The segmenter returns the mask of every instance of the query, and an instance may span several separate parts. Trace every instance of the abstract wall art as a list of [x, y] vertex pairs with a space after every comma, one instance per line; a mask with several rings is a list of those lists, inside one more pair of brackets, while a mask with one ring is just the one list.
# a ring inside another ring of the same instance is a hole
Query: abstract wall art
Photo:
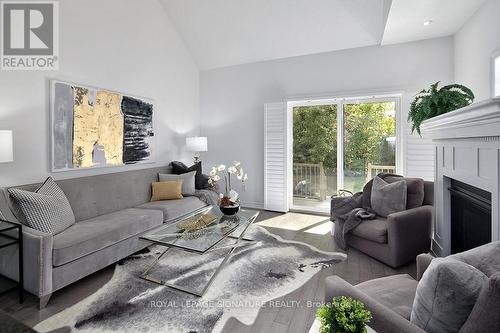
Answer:
[[51, 82], [51, 129], [52, 171], [60, 171], [153, 162], [153, 151], [154, 137], [153, 116], [154, 104], [152, 100], [123, 94], [103, 89], [83, 86], [55, 80]]

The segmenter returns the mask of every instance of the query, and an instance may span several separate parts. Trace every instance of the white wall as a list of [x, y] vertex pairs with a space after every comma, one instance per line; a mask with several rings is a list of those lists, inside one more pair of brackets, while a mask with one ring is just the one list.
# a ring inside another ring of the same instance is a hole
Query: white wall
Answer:
[[491, 88], [490, 83], [490, 58], [492, 53], [496, 50], [500, 49], [500, 21], [499, 17], [500, 9], [500, 0], [489, 0], [483, 5], [461, 29], [455, 36], [455, 81], [465, 85], [472, 89], [476, 97], [476, 101], [484, 100], [490, 97]]
[[[60, 1], [60, 71], [0, 71], [0, 129], [12, 129], [14, 133], [14, 163], [0, 164], [0, 186], [43, 181], [49, 174], [49, 79], [54, 78], [99, 87], [154, 99], [156, 103], [154, 119], [155, 124], [157, 165], [163, 165], [175, 158], [190, 160], [190, 153], [183, 152], [186, 133], [199, 134], [199, 70], [172, 25], [163, 8], [157, 0], [70, 0]], [[152, 167], [147, 165], [76, 171], [53, 174], [54, 178], [68, 178], [135, 168]]]
[[405, 90], [402, 119], [406, 119], [407, 110], [413, 94], [439, 80], [445, 83], [453, 81], [453, 39], [449, 37], [405, 44], [370, 47], [249, 64], [201, 72], [200, 77], [201, 132], [209, 138], [209, 152], [201, 155], [206, 169], [213, 164], [241, 160], [250, 175], [246, 191], [242, 193], [242, 201], [248, 205], [259, 206], [263, 204], [263, 105], [267, 102], [283, 101], [286, 97], [360, 91], [380, 92], [398, 90]]

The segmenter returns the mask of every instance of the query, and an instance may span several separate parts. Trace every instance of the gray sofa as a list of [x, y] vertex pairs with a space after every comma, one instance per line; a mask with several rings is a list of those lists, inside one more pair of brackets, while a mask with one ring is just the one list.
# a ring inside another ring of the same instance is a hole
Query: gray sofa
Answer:
[[[403, 179], [407, 180], [408, 191], [407, 210], [391, 214], [386, 218], [378, 216], [373, 220], [365, 220], [345, 236], [346, 244], [357, 249], [366, 254], [377, 259], [390, 266], [396, 268], [414, 260], [417, 255], [430, 250], [433, 215], [434, 187], [433, 182], [426, 181], [416, 178], [407, 178], [396, 176], [388, 176], [384, 180], [390, 183]], [[363, 207], [371, 208], [370, 203], [371, 187], [372, 181], [366, 184], [362, 195]], [[331, 214], [333, 222], [333, 200]]]
[[[24, 288], [29, 292], [40, 298], [40, 307], [45, 307], [52, 293], [76, 281], [152, 244], [138, 237], [156, 227], [203, 208], [207, 205], [195, 196], [176, 200], [150, 202], [151, 194], [151, 183], [158, 180], [158, 173], [170, 173], [170, 166], [115, 173], [56, 181], [66, 195], [74, 212], [77, 223], [60, 233], [52, 235], [23, 226]], [[0, 250], [0, 272], [14, 279], [18, 279], [17, 266], [17, 249], [6, 248]], [[8, 191], [4, 187], [0, 196], [0, 209], [9, 220], [17, 221], [15, 210], [9, 198]], [[15, 187], [31, 191], [36, 189], [40, 184], [34, 184]]]
[[[363, 302], [372, 313], [373, 317], [369, 325], [378, 332], [397, 333], [422, 333], [426, 332], [409, 321], [418, 282], [434, 257], [428, 254], [422, 254], [417, 257], [417, 281], [406, 274], [397, 275], [370, 280], [354, 286], [334, 275], [325, 279], [325, 301], [330, 301], [335, 296], [348, 296]], [[500, 318], [498, 314], [500, 310], [500, 242], [495, 242], [464, 252], [452, 255], [450, 257], [469, 264], [485, 274], [489, 279], [482, 289], [469, 317], [460, 329], [459, 333], [488, 332], [500, 332]]]

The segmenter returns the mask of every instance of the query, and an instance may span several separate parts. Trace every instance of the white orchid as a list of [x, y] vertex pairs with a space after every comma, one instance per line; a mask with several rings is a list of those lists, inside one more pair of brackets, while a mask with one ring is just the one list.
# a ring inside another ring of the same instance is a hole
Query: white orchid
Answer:
[[216, 188], [219, 181], [224, 177], [225, 185], [224, 193], [220, 193], [220, 198], [222, 199], [226, 197], [233, 203], [239, 203], [239, 195], [236, 191], [232, 189], [231, 178], [232, 175], [235, 175], [238, 180], [242, 183], [244, 190], [245, 188], [245, 182], [248, 178], [248, 175], [244, 171], [242, 167], [240, 162], [234, 161], [233, 165], [226, 167], [226, 165], [222, 164], [212, 167], [209, 176], [209, 183], [211, 187]]
[[238, 199], [239, 195], [236, 191], [232, 190], [230, 190], [229, 195], [230, 201], [234, 203], [236, 203]]

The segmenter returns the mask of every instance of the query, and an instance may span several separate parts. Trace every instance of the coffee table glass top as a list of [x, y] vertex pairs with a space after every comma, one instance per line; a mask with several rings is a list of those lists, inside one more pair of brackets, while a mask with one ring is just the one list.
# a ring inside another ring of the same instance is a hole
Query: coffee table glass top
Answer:
[[[199, 253], [204, 253], [211, 249], [225, 238], [229, 237], [237, 239], [241, 237], [249, 226], [255, 220], [258, 215], [258, 211], [244, 210], [240, 210], [236, 215], [230, 216], [224, 216], [217, 207], [209, 207], [200, 212], [180, 219], [172, 223], [164, 225], [140, 237], [164, 246], [181, 248], [182, 249]], [[194, 224], [202, 218], [207, 225], [201, 229], [190, 231], [186, 229], [186, 225]]]

